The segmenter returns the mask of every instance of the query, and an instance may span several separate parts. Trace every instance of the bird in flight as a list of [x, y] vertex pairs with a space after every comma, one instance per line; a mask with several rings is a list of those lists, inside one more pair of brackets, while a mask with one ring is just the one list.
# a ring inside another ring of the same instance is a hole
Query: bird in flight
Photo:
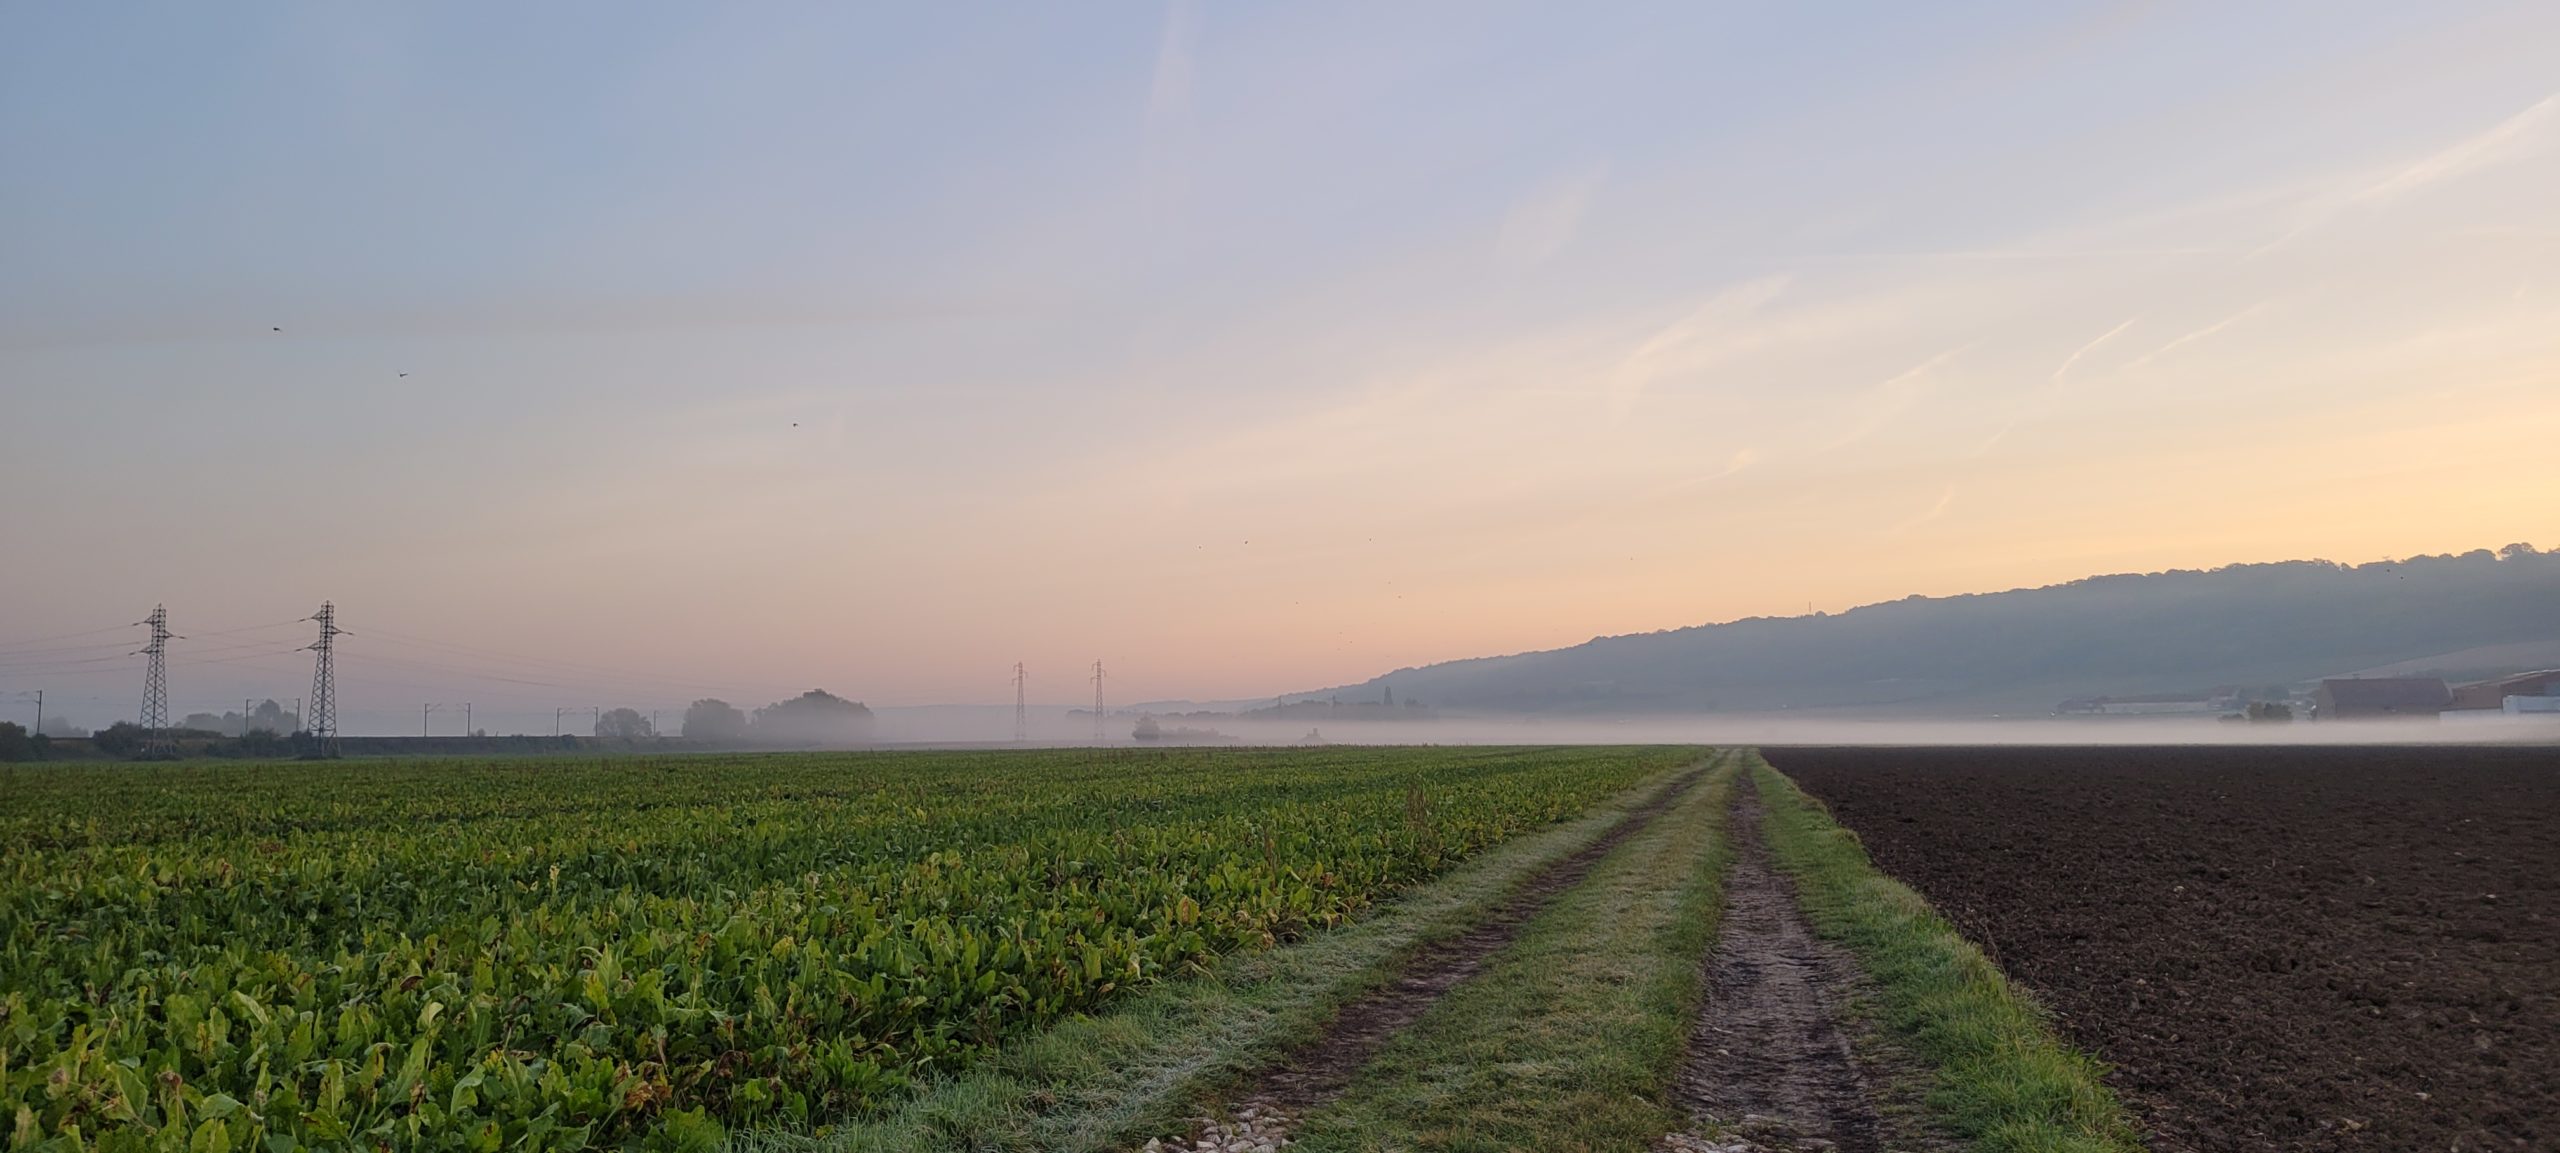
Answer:
[[405, 378], [411, 374], [407, 372], [401, 372], [397, 374], [400, 378]]
[[280, 326], [271, 327], [271, 331], [277, 332], [281, 332]]

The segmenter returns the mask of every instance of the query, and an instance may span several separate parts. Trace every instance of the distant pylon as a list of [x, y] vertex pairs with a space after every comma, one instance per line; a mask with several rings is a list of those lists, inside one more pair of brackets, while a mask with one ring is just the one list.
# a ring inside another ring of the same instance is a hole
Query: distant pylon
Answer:
[[174, 741], [168, 731], [168, 711], [165, 654], [166, 643], [174, 637], [168, 628], [165, 606], [155, 606], [155, 611], [141, 624], [150, 628], [150, 640], [139, 653], [149, 657], [139, 724], [145, 730], [142, 751], [145, 756], [166, 755], [175, 752]]
[[1098, 744], [1106, 741], [1105, 726], [1104, 681], [1106, 676], [1102, 660], [1098, 660], [1094, 663], [1091, 677], [1094, 687], [1094, 703], [1093, 708], [1094, 718], [1093, 739]]
[[316, 653], [314, 679], [304, 727], [313, 740], [313, 753], [323, 757], [335, 757], [340, 753], [334, 703], [333, 640], [340, 635], [350, 635], [334, 626], [334, 603], [325, 601], [318, 613], [306, 620], [316, 622], [320, 626], [318, 639], [307, 649]]
[[1016, 690], [1013, 724], [1013, 740], [1018, 743], [1028, 741], [1026, 694], [1027, 674], [1025, 667], [1020, 661], [1014, 665], [1014, 686]]

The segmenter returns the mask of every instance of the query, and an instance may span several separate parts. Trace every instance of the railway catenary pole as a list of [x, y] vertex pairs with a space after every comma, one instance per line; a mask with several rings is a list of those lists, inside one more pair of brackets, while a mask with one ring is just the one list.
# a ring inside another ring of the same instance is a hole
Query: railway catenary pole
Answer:
[[32, 699], [35, 706], [35, 727], [29, 731], [38, 735], [43, 734], [44, 690], [24, 690], [11, 694], [18, 699]]
[[325, 601], [315, 616], [305, 619], [319, 624], [319, 638], [306, 649], [315, 653], [314, 680], [308, 704], [310, 710], [303, 718], [303, 728], [313, 738], [315, 755], [332, 759], [340, 753], [335, 705], [335, 684], [333, 648], [335, 637], [349, 634], [334, 625], [334, 603]]

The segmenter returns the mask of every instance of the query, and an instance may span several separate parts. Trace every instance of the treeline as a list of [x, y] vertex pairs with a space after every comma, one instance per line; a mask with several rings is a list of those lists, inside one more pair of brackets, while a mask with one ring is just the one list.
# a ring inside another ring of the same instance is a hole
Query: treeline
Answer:
[[181, 729], [229, 737], [240, 737], [262, 731], [269, 734], [288, 735], [301, 729], [301, 720], [297, 711], [283, 707], [276, 700], [268, 699], [246, 712], [226, 711], [220, 714], [201, 712], [188, 714], [178, 724]]
[[[848, 700], [817, 689], [800, 695], [759, 708], [750, 715], [719, 699], [696, 700], [684, 713], [679, 735], [687, 739], [711, 743], [748, 742], [798, 744], [860, 743], [871, 739], [875, 716], [862, 702]], [[629, 710], [616, 710], [605, 715], [631, 714], [610, 734], [600, 719], [597, 734], [601, 737], [654, 736], [654, 732], [629, 732], [628, 720], [639, 720], [645, 727], [646, 719]]]
[[[247, 713], [195, 713], [157, 735], [132, 721], [121, 721], [91, 733], [31, 734], [21, 725], [0, 721], [0, 762], [53, 759], [62, 755], [124, 759], [144, 756], [155, 743], [164, 743], [174, 755], [225, 758], [270, 758], [314, 755], [320, 751], [295, 714], [270, 700]], [[718, 699], [698, 699], [685, 711], [678, 734], [660, 734], [650, 716], [632, 708], [616, 708], [600, 712], [593, 726], [593, 739], [625, 745], [677, 737], [704, 748], [762, 744], [798, 746], [860, 744], [872, 739], [875, 716], [865, 705], [818, 689], [746, 712]], [[476, 732], [458, 737], [342, 737], [341, 751], [383, 753], [434, 751], [571, 751], [582, 747], [580, 737], [495, 737]]]

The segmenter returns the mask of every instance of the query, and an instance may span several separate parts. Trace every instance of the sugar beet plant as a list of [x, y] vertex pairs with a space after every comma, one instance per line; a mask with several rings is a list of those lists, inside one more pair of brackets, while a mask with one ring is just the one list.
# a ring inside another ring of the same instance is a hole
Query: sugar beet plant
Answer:
[[1491, 843], [1573, 813], [1684, 758], [1663, 750], [1218, 751], [792, 755], [589, 762], [73, 767], [12, 774], [0, 808], [0, 1111], [8, 1149], [295, 1153], [299, 1147], [484, 1150], [619, 1146], [740, 1126], [810, 1127], [886, 1103], [922, 1074], [957, 1068], [1006, 1037], [1139, 986], [1329, 925]]

